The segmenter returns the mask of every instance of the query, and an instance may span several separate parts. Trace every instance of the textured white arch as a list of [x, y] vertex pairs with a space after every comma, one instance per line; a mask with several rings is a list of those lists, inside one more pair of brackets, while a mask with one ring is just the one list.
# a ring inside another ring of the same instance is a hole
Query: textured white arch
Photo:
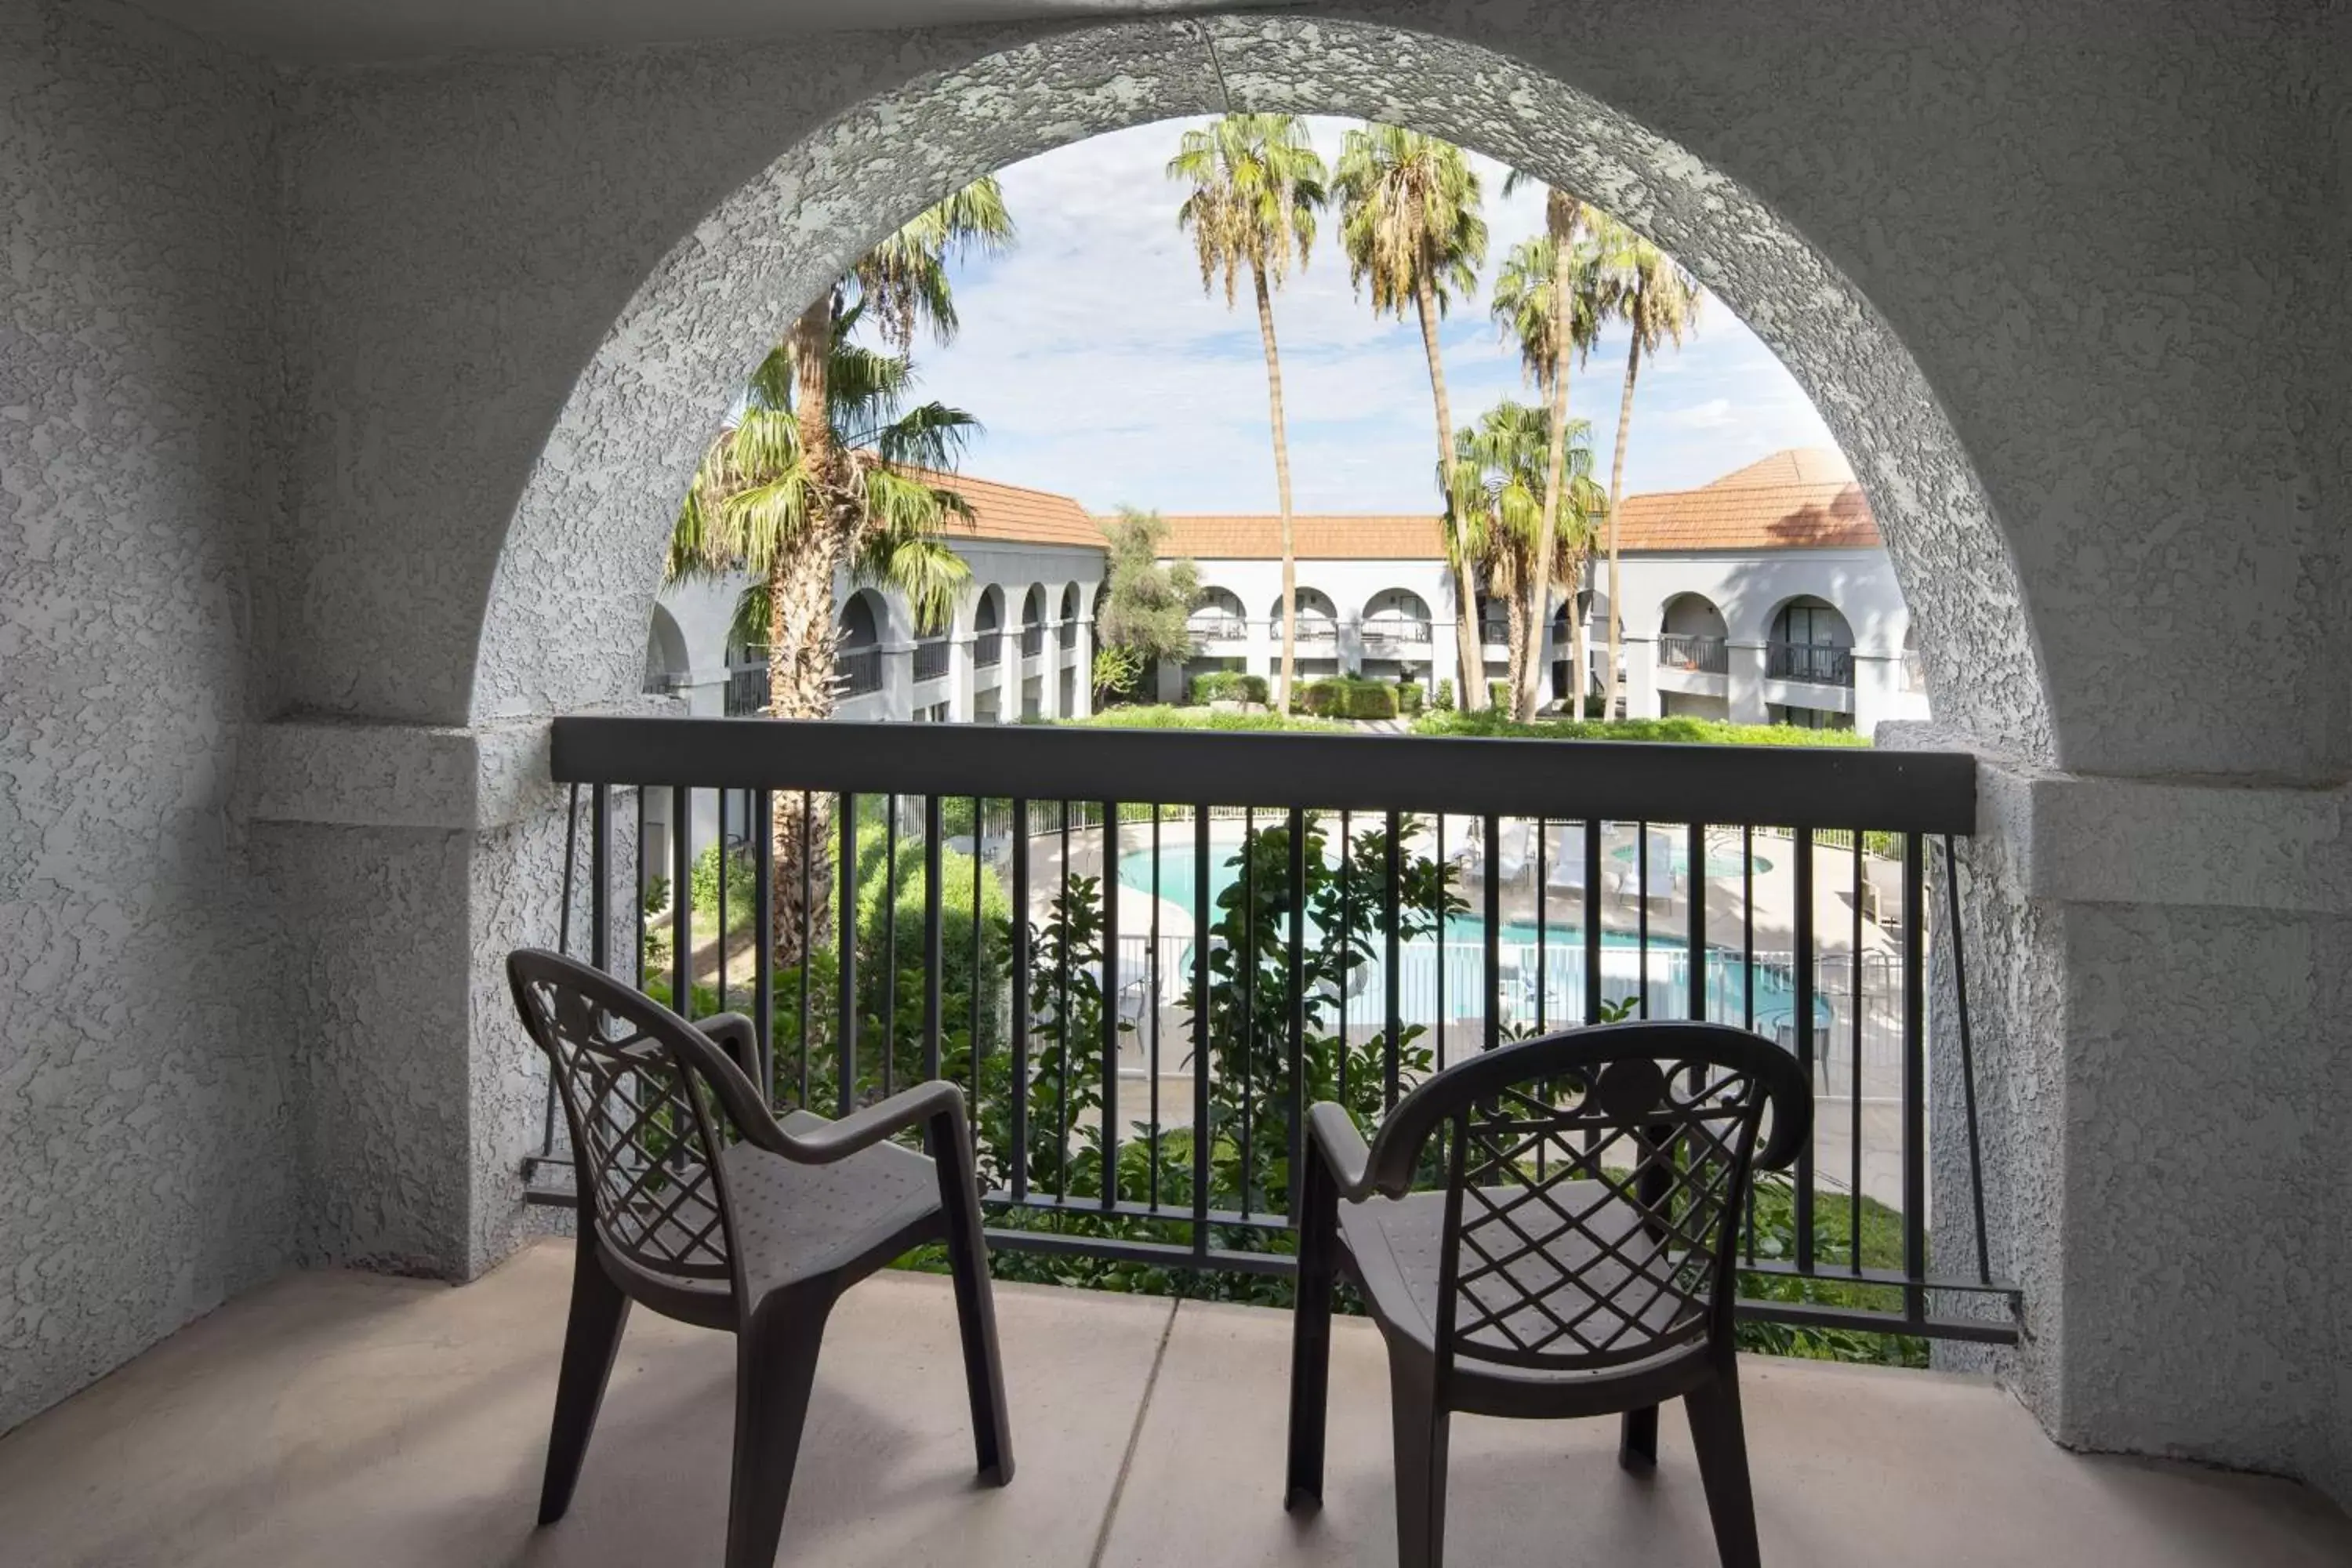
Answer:
[[1580, 193], [1669, 247], [1772, 348], [1810, 395], [1860, 475], [1917, 620], [1936, 710], [1986, 742], [2036, 758], [2053, 755], [2046, 684], [2011, 552], [1963, 449], [1915, 360], [1851, 282], [1744, 188], [1656, 132], [1620, 116], [1580, 89], [1479, 46], [1374, 24], [1284, 16], [1234, 16], [1083, 27], [919, 78], [837, 118], [780, 156], [678, 242], [633, 298], [577, 382], [526, 485], [499, 561], [478, 648], [470, 712], [478, 719], [553, 712], [605, 700], [629, 689], [675, 500], [744, 373], [803, 303], [903, 217], [978, 174], [1098, 132], [1218, 108], [1363, 115], [1437, 133]]

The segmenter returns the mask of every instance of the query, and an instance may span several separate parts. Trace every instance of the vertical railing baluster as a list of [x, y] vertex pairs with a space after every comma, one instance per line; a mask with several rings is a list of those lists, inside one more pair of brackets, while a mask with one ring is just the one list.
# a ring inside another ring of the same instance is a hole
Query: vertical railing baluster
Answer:
[[1383, 898], [1384, 938], [1384, 1111], [1392, 1110], [1400, 1096], [1402, 1016], [1402, 816], [1391, 810], [1385, 817], [1386, 834]]
[[[592, 785], [591, 860], [593, 881], [591, 891], [591, 947], [593, 965], [601, 972], [611, 973], [611, 928], [610, 903], [613, 866], [611, 851], [611, 801], [609, 785], [600, 783]], [[633, 925], [636, 917], [633, 910]]]
[[1118, 1106], [1118, 1037], [1121, 1000], [1119, 972], [1119, 847], [1118, 802], [1108, 800], [1101, 803], [1103, 930], [1101, 1049], [1101, 1204], [1106, 1210], [1113, 1208], [1118, 1200], [1118, 1164], [1120, 1133]]
[[[1815, 1087], [1814, 1005], [1815, 1001], [1815, 935], [1813, 832], [1809, 826], [1793, 829], [1795, 898], [1792, 1023], [1798, 1059], [1810, 1090]], [[1815, 1264], [1815, 1134], [1809, 1134], [1799, 1146], [1794, 1174], [1794, 1223], [1798, 1268], [1811, 1274]]]
[[1340, 1104], [1349, 1105], [1349, 1090], [1352, 1016], [1350, 982], [1353, 971], [1352, 921], [1354, 903], [1359, 892], [1351, 844], [1351, 815], [1345, 807], [1340, 811], [1339, 871], [1340, 889], [1341, 930], [1335, 967], [1339, 994], [1339, 1038], [1340, 1043], [1337, 1067], [1338, 1095]]
[[1708, 1017], [1706, 992], [1709, 952], [1706, 924], [1707, 908], [1706, 824], [1696, 820], [1687, 825], [1687, 895], [1686, 982], [1689, 1017], [1703, 1021]]
[[773, 795], [768, 788], [747, 791], [747, 805], [751, 811], [755, 877], [751, 917], [753, 965], [753, 1019], [761, 1063], [761, 1087], [765, 1100], [772, 1105], [775, 1097], [774, 984], [773, 887], [774, 869]]
[[1246, 1219], [1253, 1214], [1251, 1196], [1254, 1173], [1253, 1141], [1257, 1078], [1255, 1021], [1257, 993], [1257, 935], [1254, 807], [1244, 807], [1244, 836], [1243, 848], [1244, 930], [1242, 949], [1233, 968], [1240, 989], [1242, 1085], [1240, 1127], [1240, 1215]]
[[[1921, 835], [1909, 831], [1904, 835], [1902, 969], [1903, 984], [1904, 1264], [1906, 1276], [1916, 1282], [1927, 1275], [1927, 1082], [1924, 972], [1925, 851]], [[1927, 1307], [1926, 1291], [1915, 1287], [1905, 1293], [1905, 1314], [1916, 1322], [1924, 1319]], [[1990, 1268], [1980, 1249], [1980, 1272], [1989, 1283]], [[1981, 1209], [1978, 1213], [1979, 1246], [1983, 1248]], [[1959, 941], [1956, 923], [1951, 940]]]
[[[1756, 1025], [1756, 964], [1754, 911], [1754, 825], [1744, 824], [1741, 830], [1743, 864], [1742, 942], [1743, 1026], [1753, 1034]], [[1746, 1201], [1746, 1259], [1751, 1264], [1756, 1260], [1757, 1240], [1756, 1190], [1751, 1183]]]
[[1288, 813], [1288, 916], [1286, 940], [1287, 1036], [1286, 1052], [1288, 1063], [1288, 1154], [1286, 1211], [1289, 1222], [1295, 1228], [1298, 1218], [1295, 1203], [1299, 1177], [1305, 1167], [1306, 1077], [1304, 1058], [1306, 1005], [1304, 945], [1304, 923], [1307, 881], [1305, 817], [1301, 809], [1294, 805]]
[[646, 990], [646, 956], [647, 917], [644, 906], [646, 885], [647, 836], [645, 804], [646, 795], [652, 786], [640, 786], [632, 791], [635, 822], [634, 871], [631, 897], [630, 926], [633, 950], [632, 962], [635, 986], [641, 992]]
[[1437, 870], [1434, 913], [1435, 918], [1434, 1030], [1434, 1066], [1439, 1072], [1446, 1067], [1446, 1024], [1445, 986], [1448, 950], [1447, 910], [1449, 883], [1445, 840], [1445, 815], [1442, 812], [1435, 814], [1435, 862]]
[[730, 868], [728, 826], [728, 806], [730, 791], [722, 787], [717, 791], [717, 899], [716, 989], [718, 1012], [728, 1013], [728, 905], [727, 891]]
[[1056, 1107], [1055, 1196], [1066, 1200], [1069, 1183], [1069, 1082], [1075, 1059], [1070, 1002], [1072, 950], [1076, 911], [1072, 895], [1072, 869], [1070, 825], [1071, 803], [1066, 799], [1057, 803], [1059, 867], [1052, 898], [1059, 903], [1061, 917], [1057, 951], [1056, 1000], [1055, 1023]]
[[[1991, 1283], [1971, 1025], [1968, 1000], [1958, 872], [1954, 836], [1943, 835], [1946, 868], [1948, 920], [1954, 982], [1955, 1022], [1959, 1047], [1964, 1115], [1968, 1142], [1979, 1282]], [[1912, 937], [1906, 937], [1906, 960], [1916, 971], [1924, 966], [1923, 951], [1911, 951]], [[1925, 901], [1916, 920], [1906, 903], [1906, 932], [1920, 933]], [[1924, 999], [1919, 1007], [1924, 1021]], [[1924, 1023], [1920, 1032], [1924, 1049]], [[1913, 1047], [1906, 1039], [1906, 1052]]]
[[672, 923], [671, 1003], [678, 1016], [691, 1021], [695, 1016], [692, 993], [691, 955], [692, 927], [690, 893], [692, 859], [692, 789], [687, 785], [674, 786], [672, 803]]
[[881, 1094], [886, 1099], [895, 1092], [895, 1064], [898, 1037], [896, 1012], [898, 964], [896, 918], [898, 898], [898, 795], [892, 792], [887, 795], [883, 822], [884, 849], [884, 875], [880, 899], [883, 927], [879, 950], [883, 970], [881, 1004], [878, 1014], [882, 1029], [881, 1052]]
[[1160, 1041], [1162, 985], [1161, 906], [1162, 805], [1155, 801], [1151, 805], [1150, 944], [1145, 980], [1149, 1028], [1147, 1062], [1149, 1196], [1149, 1205], [1155, 1213], [1160, 1205], [1161, 1161]]
[[1601, 1017], [1602, 988], [1601, 944], [1603, 921], [1601, 887], [1602, 873], [1600, 862], [1602, 847], [1602, 823], [1596, 817], [1588, 817], [1582, 824], [1585, 854], [1584, 875], [1584, 914], [1582, 938], [1585, 980], [1584, 1017], [1588, 1025], [1600, 1023]]
[[[923, 1039], [924, 1077], [927, 1080], [940, 1078], [941, 1069], [943, 1016], [943, 862], [941, 796], [934, 794], [924, 796], [924, 882], [925, 886], [923, 968], [925, 978]], [[976, 904], [972, 918], [979, 918]]]
[[974, 795], [972, 805], [971, 913], [971, 970], [968, 1000], [968, 1048], [970, 1080], [970, 1110], [976, 1124], [982, 1109], [982, 999], [987, 987], [985, 952], [985, 927], [982, 879], [986, 837], [986, 824], [982, 799]]
[[1549, 819], [1538, 816], [1533, 826], [1536, 852], [1535, 878], [1536, 896], [1536, 954], [1535, 1028], [1538, 1035], [1547, 1033], [1549, 1014], [1548, 918], [1548, 864]]
[[1849, 1268], [1858, 1276], [1862, 1268], [1863, 1150], [1863, 1019], [1864, 1004], [1863, 958], [1864, 926], [1863, 910], [1865, 879], [1864, 832], [1855, 828], [1852, 854], [1852, 898], [1849, 983], [1850, 1004], [1849, 1036], [1850, 1053]]
[[1010, 802], [1010, 829], [1013, 879], [1012, 1025], [1012, 1170], [1013, 1197], [1019, 1202], [1028, 1194], [1030, 1154], [1028, 1131], [1030, 1000], [1029, 979], [1034, 935], [1030, 910], [1028, 799], [1016, 797]]
[[1634, 886], [1637, 920], [1637, 1016], [1645, 1020], [1651, 1016], [1650, 917], [1650, 888], [1649, 867], [1650, 831], [1648, 822], [1643, 820], [1636, 823]]
[[1212, 927], [1206, 911], [1210, 871], [1210, 809], [1205, 804], [1194, 807], [1192, 930], [1192, 1046], [1193, 1086], [1192, 1189], [1192, 1248], [1197, 1257], [1205, 1258], [1210, 1250], [1209, 1206], [1213, 1142], [1210, 1089], [1211, 1054], [1210, 1016], [1210, 950]]
[[855, 1104], [860, 1026], [857, 995], [856, 944], [858, 907], [857, 796], [845, 792], [837, 796], [839, 851], [836, 867], [840, 895], [836, 942], [839, 997], [835, 1058], [837, 1117], [849, 1115]]
[[1483, 1005], [1486, 1013], [1484, 1048], [1492, 1051], [1501, 1041], [1500, 909], [1501, 816], [1490, 812], [1484, 816], [1485, 852], [1482, 860], [1484, 889], [1484, 925], [1481, 957], [1485, 994]]
[[813, 1045], [814, 984], [814, 952], [815, 933], [814, 900], [814, 793], [803, 790], [800, 828], [800, 886], [798, 950], [800, 957], [798, 1079], [796, 1108], [808, 1109], [811, 1091], [811, 1055]]

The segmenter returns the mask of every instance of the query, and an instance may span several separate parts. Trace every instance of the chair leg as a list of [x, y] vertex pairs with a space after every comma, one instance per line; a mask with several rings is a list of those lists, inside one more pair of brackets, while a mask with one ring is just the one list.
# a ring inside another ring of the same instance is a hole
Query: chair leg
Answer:
[[1622, 1418], [1620, 1460], [1621, 1467], [1630, 1471], [1654, 1469], [1656, 1462], [1659, 1408], [1654, 1405], [1625, 1411]]
[[1761, 1568], [1739, 1396], [1735, 1372], [1727, 1365], [1718, 1377], [1685, 1396], [1685, 1403], [1720, 1558], [1725, 1568]]
[[1450, 1414], [1438, 1404], [1432, 1377], [1433, 1367], [1400, 1354], [1391, 1350], [1391, 1374], [1396, 1490], [1399, 1568], [1443, 1568]]
[[941, 1117], [926, 1125], [925, 1141], [938, 1173], [954, 1284], [979, 1476], [984, 1484], [1002, 1487], [1011, 1481], [1014, 1468], [1004, 1376], [992, 1306], [992, 1290], [968, 1134], [961, 1119]]
[[1291, 1510], [1320, 1505], [1325, 1466], [1337, 1199], [1319, 1154], [1310, 1149], [1306, 1161], [1300, 1204], [1301, 1226], [1294, 1313], [1294, 1339], [1288, 1419], [1288, 1458], [1284, 1506]]
[[772, 1568], [788, 1501], [825, 1323], [834, 1299], [827, 1293], [789, 1290], [768, 1298], [739, 1331], [735, 1425], [725, 1568]]
[[593, 1241], [583, 1237], [576, 1249], [574, 1276], [538, 1521], [542, 1526], [559, 1521], [568, 1510], [629, 1312], [630, 1300], [594, 1258]]

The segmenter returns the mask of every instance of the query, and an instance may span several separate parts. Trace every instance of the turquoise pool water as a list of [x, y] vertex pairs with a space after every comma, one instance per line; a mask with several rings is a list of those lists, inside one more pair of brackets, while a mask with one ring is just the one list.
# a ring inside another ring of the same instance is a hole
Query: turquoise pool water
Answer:
[[[1554, 889], [1549, 895], [1542, 929], [1532, 920], [1507, 921], [1495, 938], [1507, 1011], [1532, 1020], [1539, 984], [1548, 1018], [1573, 1018], [1584, 1013], [1583, 892]], [[1475, 910], [1448, 918], [1442, 943], [1430, 936], [1400, 945], [1399, 990], [1405, 1018], [1419, 1023], [1476, 1016], [1484, 1008], [1486, 931], [1482, 914]], [[1654, 918], [1645, 957], [1638, 930], [1604, 927], [1601, 938], [1603, 998], [1613, 1001], [1648, 989], [1651, 1016], [1688, 1016], [1691, 962], [1686, 941], [1675, 921]], [[1737, 951], [1709, 947], [1703, 973], [1707, 1017], [1743, 1023], [1752, 980], [1756, 1026], [1767, 1032], [1790, 1021], [1794, 1010], [1793, 979], [1786, 965], [1760, 961], [1749, 966]], [[1197, 899], [1194, 854], [1191, 844], [1162, 845], [1156, 892], [1163, 900], [1213, 920], [1217, 899], [1240, 879], [1237, 845], [1213, 845], [1206, 900]], [[1153, 851], [1148, 846], [1121, 855], [1118, 878], [1123, 887], [1153, 893]], [[1175, 937], [1160, 960], [1163, 973], [1189, 973], [1191, 942]], [[1358, 994], [1384, 996], [1386, 953], [1375, 943], [1374, 962]], [[1305, 925], [1309, 943], [1325, 938], [1310, 919]], [[1829, 1023], [1827, 1005], [1816, 1002], [1816, 1021]], [[1149, 942], [1149, 932], [1132, 932], [1130, 941]]]

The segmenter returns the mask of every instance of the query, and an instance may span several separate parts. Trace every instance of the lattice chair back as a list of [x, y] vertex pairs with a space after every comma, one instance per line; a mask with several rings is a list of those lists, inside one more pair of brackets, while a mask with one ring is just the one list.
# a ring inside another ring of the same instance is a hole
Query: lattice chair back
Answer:
[[[1643, 1361], [1712, 1336], [1729, 1350], [1738, 1234], [1755, 1168], [1784, 1165], [1811, 1131], [1811, 1097], [1802, 1073], [1788, 1052], [1757, 1036], [1721, 1025], [1637, 1023], [1574, 1030], [1497, 1050], [1442, 1073], [1400, 1105], [1390, 1128], [1417, 1138], [1414, 1164], [1442, 1163], [1445, 1208], [1436, 1326], [1439, 1354], [1551, 1373], [1598, 1372]], [[1375, 1178], [1402, 1167], [1402, 1150], [1375, 1148]], [[1759, 1138], [1769, 1119], [1771, 1137], [1759, 1152]]]
[[654, 1000], [592, 968], [544, 951], [522, 950], [509, 956], [509, 981], [528, 1031], [548, 1057], [571, 1132], [582, 1217], [614, 1258], [656, 1282], [689, 1290], [730, 1289], [742, 1300], [743, 1282], [722, 1153], [734, 1131], [709, 1079], [731, 1067], [700, 1031]]

